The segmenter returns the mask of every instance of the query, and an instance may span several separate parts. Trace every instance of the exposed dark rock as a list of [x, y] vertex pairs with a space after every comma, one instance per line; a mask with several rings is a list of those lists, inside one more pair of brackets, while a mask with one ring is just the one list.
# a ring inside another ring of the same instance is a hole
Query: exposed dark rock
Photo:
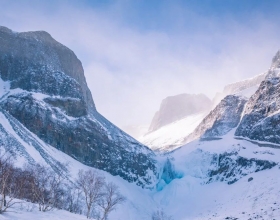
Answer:
[[[131, 182], [136, 182], [142, 186], [151, 184], [153, 179], [146, 173], [149, 169], [156, 174], [155, 160], [153, 158], [153, 153], [132, 139], [128, 140], [125, 133], [119, 132], [119, 140], [113, 140], [114, 134], [112, 131], [112, 137], [108, 134], [105, 127], [86, 116], [77, 118], [68, 118], [61, 110], [49, 105], [43, 101], [39, 101], [33, 98], [31, 93], [20, 93], [20, 94], [8, 96], [1, 104], [2, 108], [14, 117], [46, 143], [71, 156], [84, 164], [98, 168], [109, 172], [114, 175], [118, 175]], [[96, 114], [96, 117], [103, 117]]]
[[78, 99], [68, 98], [55, 98], [49, 97], [44, 99], [45, 102], [55, 107], [57, 107], [64, 111], [67, 115], [75, 117], [79, 117], [87, 115], [87, 110], [86, 112], [85, 104], [82, 100]]
[[247, 99], [239, 96], [229, 95], [222, 100], [216, 107], [216, 108], [209, 113], [198, 126], [193, 133], [188, 136], [185, 140], [185, 142], [189, 142], [196, 139], [200, 138], [204, 140], [215, 139], [219, 137], [228, 133], [229, 131], [237, 126], [240, 120], [243, 109]]
[[87, 86], [82, 65], [80, 61], [72, 51], [52, 38], [51, 35], [44, 31], [16, 33], [4, 27], [0, 27], [0, 76], [4, 81], [8, 80], [11, 81], [11, 88], [21, 88], [28, 91], [33, 91], [40, 92], [52, 95], [68, 96], [78, 98], [82, 97], [87, 104], [88, 110], [93, 111], [95, 108], [91, 93]]
[[280, 78], [279, 71], [280, 63], [279, 59], [280, 55], [279, 51], [273, 59], [273, 62], [266, 78], [261, 84], [256, 92], [249, 100], [247, 104], [244, 112], [244, 116], [235, 133], [236, 136], [240, 136], [255, 140], [265, 141], [280, 144], [279, 130], [280, 132], [280, 101], [279, 97], [280, 89]]
[[209, 171], [209, 177], [210, 177], [207, 183], [218, 181], [227, 182], [228, 184], [232, 184], [234, 183], [243, 177], [251, 173], [258, 172], [263, 170], [270, 169], [277, 165], [276, 163], [271, 161], [263, 160], [252, 158], [249, 159], [244, 157], [239, 156], [237, 152], [232, 152], [228, 153], [225, 153], [218, 156], [217, 164], [215, 169]]
[[248, 182], [251, 182], [253, 179], [253, 177], [249, 177], [251, 178], [248, 178]]
[[11, 134], [11, 130], [7, 128], [0, 124], [0, 142], [1, 148], [3, 148], [10, 153], [15, 157], [18, 155], [25, 158], [28, 163], [32, 164], [36, 164], [34, 156], [29, 154], [24, 145], [27, 143], [33, 146], [36, 150], [44, 159], [47, 164], [52, 167], [52, 169], [60, 173], [64, 172], [64, 174], [67, 173], [66, 167], [47, 153], [42, 144], [37, 141], [33, 136], [31, 132], [27, 130], [24, 126], [8, 113], [0, 107], [1, 122], [3, 122], [3, 115], [10, 124], [15, 134], [13, 135]]

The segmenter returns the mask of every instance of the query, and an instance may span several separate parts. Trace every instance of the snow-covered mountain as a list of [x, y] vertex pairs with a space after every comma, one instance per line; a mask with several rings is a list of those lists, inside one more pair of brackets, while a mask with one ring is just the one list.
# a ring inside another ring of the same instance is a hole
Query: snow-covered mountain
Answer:
[[243, 97], [234, 95], [228, 95], [209, 113], [195, 129], [191, 134], [187, 136], [184, 140], [185, 143], [191, 142], [193, 140], [201, 138], [204, 139], [209, 139], [218, 138], [228, 133], [231, 129], [235, 128], [239, 124], [244, 107], [247, 99]]
[[242, 120], [239, 125], [236, 131], [235, 135], [247, 138], [254, 140], [265, 141], [280, 144], [279, 130], [280, 106], [279, 91], [280, 93], [280, 52], [279, 50], [272, 60], [272, 64], [265, 79], [261, 84], [256, 92], [249, 100], [246, 106]]
[[171, 96], [166, 98], [161, 102], [160, 109], [155, 115], [152, 121], [148, 132], [144, 135], [138, 138], [138, 140], [148, 146], [152, 149], [158, 151], [169, 151], [175, 149], [180, 146], [184, 144], [184, 138], [191, 133], [202, 120], [211, 109], [211, 100], [203, 94], [193, 95], [195, 94], [179, 94], [181, 95]]
[[209, 98], [202, 94], [179, 94], [181, 95], [172, 96], [168, 97], [163, 100], [162, 100], [159, 111], [156, 112], [152, 120], [149, 130], [149, 132], [152, 132], [166, 125], [174, 122], [184, 118], [191, 115], [204, 111], [205, 111], [211, 108], [211, 101]]
[[[131, 182], [136, 182], [140, 185], [145, 186], [151, 185], [157, 174], [155, 154], [148, 148], [135, 140], [112, 124], [97, 112], [85, 79], [82, 64], [71, 50], [56, 41], [47, 33], [43, 31], [16, 33], [4, 27], [0, 27], [0, 83], [1, 87], [0, 91], [1, 137], [1, 144], [5, 148], [20, 152], [31, 162], [34, 155], [42, 154], [47, 163], [58, 164], [44, 151], [45, 145], [52, 146], [85, 164], [100, 169], [105, 170], [114, 175], [118, 175]], [[31, 147], [31, 151], [26, 150], [27, 145]], [[3, 126], [4, 122], [8, 126]]]
[[228, 95], [209, 113], [190, 136], [191, 140], [197, 139], [167, 154], [173, 171], [170, 176], [177, 176], [168, 185], [162, 181], [157, 186], [163, 186], [163, 190], [157, 195], [162, 203], [168, 200], [167, 189], [170, 195], [175, 195], [177, 201], [167, 201], [169, 207], [176, 207], [176, 211], [180, 210], [183, 214], [175, 214], [176, 219], [276, 219], [280, 217], [279, 198], [280, 192], [277, 185], [280, 180], [279, 176], [279, 162], [280, 148], [277, 132], [278, 127], [277, 118], [279, 111], [277, 92], [279, 79], [280, 53], [279, 51], [273, 59], [273, 63], [266, 77], [257, 90], [249, 100], [241, 94]]
[[[180, 146], [198, 138], [205, 133], [207, 129], [211, 128], [215, 122], [214, 119], [210, 123], [210, 118], [226, 117], [230, 117], [231, 111], [238, 111], [239, 117], [232, 120], [239, 121], [241, 114], [240, 109], [242, 112], [244, 102], [240, 107], [243, 106], [238, 110], [233, 110], [230, 105], [239, 104], [241, 103], [236, 103], [236, 99], [249, 99], [257, 90], [261, 82], [264, 80], [268, 73], [267, 71], [254, 77], [230, 84], [225, 86], [223, 92], [216, 94], [211, 103], [207, 99], [205, 106], [197, 106], [197, 111], [190, 115], [186, 115], [182, 119], [179, 112], [176, 117], [177, 111], [172, 112], [174, 120], [170, 123], [162, 126], [154, 131], [151, 131], [139, 138], [138, 140], [151, 148], [151, 149], [164, 152], [174, 150]], [[193, 99], [199, 98], [197, 101], [189, 102], [185, 102], [185, 105], [180, 105], [180, 99], [177, 99], [178, 101], [177, 105], [181, 112], [183, 112], [182, 108], [189, 109], [196, 109], [191, 107], [193, 103], [200, 103], [206, 98], [202, 95], [197, 96], [193, 95]], [[168, 98], [162, 102], [160, 111], [155, 114], [153, 121], [150, 127], [150, 129], [155, 122], [160, 120], [160, 118], [165, 118], [164, 113], [168, 111], [163, 109], [166, 108]], [[224, 104], [228, 105], [227, 108], [223, 107], [225, 109], [217, 111], [216, 107], [220, 108]], [[221, 111], [229, 111], [226, 115], [221, 116]], [[211, 107], [214, 109], [210, 112]], [[233, 124], [237, 127], [237, 123]], [[213, 114], [220, 114], [215, 116]], [[170, 97], [171, 100], [174, 97]], [[168, 109], [171, 111], [171, 107]], [[214, 132], [213, 128], [211, 132]], [[174, 107], [174, 105], [169, 104]], [[216, 111], [216, 113], [212, 112]]]
[[139, 138], [139, 141], [150, 147], [152, 149], [156, 151], [162, 151], [160, 152], [170, 151], [179, 147], [185, 144], [185, 137], [192, 133], [194, 130], [204, 118], [206, 116], [208, 112], [198, 112], [200, 113], [189, 115], [184, 118], [164, 126], [156, 130], [157, 131], [150, 132], [146, 134]]
[[[80, 169], [97, 169], [105, 177], [107, 182], [114, 182], [128, 200], [110, 215], [109, 219], [120, 220], [150, 220], [153, 212], [162, 210], [176, 220], [243, 219], [278, 219], [280, 215], [280, 189], [280, 145], [278, 141], [278, 116], [279, 112], [278, 97], [280, 58], [280, 52], [277, 53], [267, 76], [253, 96], [249, 99], [240, 95], [228, 95], [209, 114], [202, 112], [190, 113], [181, 119], [157, 129], [155, 137], [166, 136], [171, 129], [176, 129], [178, 136], [171, 140], [165, 139], [168, 144], [178, 140], [194, 130], [195, 140], [163, 155], [158, 155], [117, 128], [97, 112], [84, 78], [81, 64], [72, 51], [57, 42], [44, 32], [15, 33], [6, 28], [0, 27], [0, 149], [8, 151], [14, 155], [17, 167], [26, 162], [33, 164], [38, 162], [51, 167], [55, 171], [67, 175], [69, 179], [74, 179]], [[0, 215], [0, 220], [25, 219], [85, 219], [85, 218], [61, 211], [46, 213], [35, 211], [30, 212], [27, 202], [24, 206], [17, 205], [8, 213]]]

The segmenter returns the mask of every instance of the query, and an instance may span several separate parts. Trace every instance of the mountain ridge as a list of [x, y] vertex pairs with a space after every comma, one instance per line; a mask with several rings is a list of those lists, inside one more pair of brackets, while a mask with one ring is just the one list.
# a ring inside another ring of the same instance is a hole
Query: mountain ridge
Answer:
[[278, 96], [280, 89], [280, 68], [280, 53], [279, 50], [273, 58], [271, 66], [265, 79], [261, 84], [256, 92], [249, 100], [247, 104], [243, 115], [244, 115], [236, 131], [235, 135], [238, 136], [248, 138], [253, 140], [264, 141], [279, 144], [280, 140], [278, 136], [279, 126], [279, 119], [280, 115], [279, 113], [280, 107], [279, 96]]
[[17, 33], [2, 27], [0, 31], [0, 70], [1, 84], [6, 86], [1, 92], [0, 105], [1, 109], [15, 119], [44, 142], [64, 152], [83, 163], [90, 166], [105, 170], [114, 175], [118, 175], [131, 182], [135, 182], [143, 187], [153, 185], [157, 175], [157, 163], [154, 152], [122, 131], [97, 112], [89, 89], [85, 80], [83, 68], [81, 62], [71, 50], [56, 41], [46, 31]]

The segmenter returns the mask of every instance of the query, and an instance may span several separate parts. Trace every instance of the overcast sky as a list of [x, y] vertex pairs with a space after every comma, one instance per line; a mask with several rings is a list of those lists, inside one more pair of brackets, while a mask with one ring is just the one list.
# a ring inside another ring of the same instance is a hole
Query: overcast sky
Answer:
[[138, 125], [149, 124], [154, 114], [158, 110], [161, 100], [165, 97], [182, 93], [203, 93], [212, 99], [216, 92], [221, 91], [226, 84], [254, 76], [268, 69], [273, 56], [280, 47], [280, 18], [279, 13], [280, 1], [236, 0], [183, 0], [179, 1], [135, 0], [112, 1], [108, 0], [99, 1], [89, 0], [66, 1], [60, 0], [31, 1], [25, 0], [0, 0], [0, 25], [9, 27], [15, 31], [46, 30], [56, 39], [74, 51], [83, 64], [88, 85], [91, 91], [98, 110], [102, 114], [118, 126], [122, 128], [127, 125]]

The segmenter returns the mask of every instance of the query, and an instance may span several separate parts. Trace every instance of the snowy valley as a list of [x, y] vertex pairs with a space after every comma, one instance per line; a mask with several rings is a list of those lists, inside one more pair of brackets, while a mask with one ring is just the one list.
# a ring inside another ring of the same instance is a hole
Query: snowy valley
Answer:
[[[178, 106], [180, 111], [174, 110], [181, 101], [173, 97], [163, 101], [160, 112], [156, 114], [148, 134], [140, 138], [141, 143], [128, 135], [103, 117], [96, 109], [86, 82], [81, 63], [72, 51], [56, 41], [47, 32], [30, 32], [18, 33], [0, 26], [0, 46], [0, 60], [0, 143], [1, 151], [8, 152], [14, 157], [15, 166], [21, 168], [26, 164], [36, 165], [37, 163], [47, 166], [57, 173], [67, 176], [67, 181], [75, 181], [80, 170], [94, 170], [104, 177], [106, 181], [115, 183], [126, 200], [110, 213], [107, 219], [116, 220], [185, 220], [268, 219], [280, 219], [280, 140], [278, 136], [280, 111], [279, 95], [280, 51], [276, 55], [268, 71], [251, 79], [225, 86], [224, 92], [211, 101], [204, 95], [185, 95], [183, 106]], [[76, 219], [81, 220], [87, 218], [81, 213], [74, 214], [63, 210], [55, 209], [48, 212], [39, 212], [37, 205], [29, 202], [20, 201], [16, 205], [0, 215], [0, 220], [29, 219]], [[163, 211], [167, 216], [155, 219], [152, 214]]]

